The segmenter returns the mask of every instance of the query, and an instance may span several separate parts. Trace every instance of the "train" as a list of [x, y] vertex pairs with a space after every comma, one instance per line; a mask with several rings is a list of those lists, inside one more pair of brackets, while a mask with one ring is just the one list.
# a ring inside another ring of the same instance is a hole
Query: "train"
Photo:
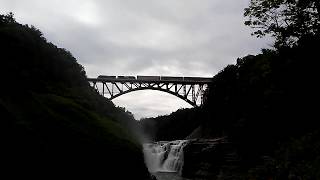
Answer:
[[118, 76], [117, 79], [120, 80], [136, 80], [136, 77], [134, 76]]
[[119, 80], [121, 80], [126, 81], [124, 80], [128, 80], [147, 81], [154, 81], [173, 82], [179, 82], [183, 81], [190, 82], [207, 82], [212, 80], [212, 78], [194, 77], [184, 77], [166, 76], [144, 76], [138, 75], [137, 77], [133, 76], [112, 76], [100, 75], [96, 78], [102, 80], [114, 81]]
[[137, 80], [146, 81], [160, 81], [161, 80], [161, 76], [139, 76], [138, 74], [137, 79]]
[[116, 76], [108, 76], [104, 75], [100, 75], [96, 78], [98, 79], [111, 80], [116, 80]]

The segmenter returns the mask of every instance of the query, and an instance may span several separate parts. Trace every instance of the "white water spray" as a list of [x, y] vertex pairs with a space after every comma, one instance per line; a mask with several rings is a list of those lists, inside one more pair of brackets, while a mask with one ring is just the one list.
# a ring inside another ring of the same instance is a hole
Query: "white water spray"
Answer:
[[144, 157], [145, 155], [145, 161], [149, 171], [152, 172], [176, 172], [180, 174], [181, 174], [183, 166], [184, 160], [183, 148], [188, 142], [188, 140], [178, 140], [174, 141], [164, 141], [152, 143], [147, 143], [143, 145]]

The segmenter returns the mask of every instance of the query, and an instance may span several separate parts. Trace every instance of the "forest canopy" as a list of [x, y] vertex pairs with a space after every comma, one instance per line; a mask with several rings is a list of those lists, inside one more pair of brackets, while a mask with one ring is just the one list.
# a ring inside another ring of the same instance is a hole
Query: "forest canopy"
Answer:
[[290, 46], [296, 44], [298, 40], [306, 36], [310, 36], [319, 35], [320, 31], [320, 0], [251, 0], [248, 8], [245, 8], [244, 16], [248, 18], [244, 23], [256, 30], [252, 34], [258, 37], [262, 37], [268, 35], [270, 35], [276, 38], [276, 46], [284, 46], [282, 45]]

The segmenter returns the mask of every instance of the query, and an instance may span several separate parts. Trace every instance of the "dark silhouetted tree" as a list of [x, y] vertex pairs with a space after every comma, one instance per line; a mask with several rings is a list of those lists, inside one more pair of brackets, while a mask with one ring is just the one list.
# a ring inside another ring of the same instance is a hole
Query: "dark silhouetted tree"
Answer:
[[244, 16], [248, 18], [245, 24], [257, 30], [252, 33], [258, 37], [262, 37], [268, 34], [276, 38], [276, 46], [290, 46], [295, 44], [298, 40], [307, 35], [319, 35], [320, 29], [320, 16], [319, 12], [320, 8], [320, 0], [251, 0], [249, 7], [245, 9]]

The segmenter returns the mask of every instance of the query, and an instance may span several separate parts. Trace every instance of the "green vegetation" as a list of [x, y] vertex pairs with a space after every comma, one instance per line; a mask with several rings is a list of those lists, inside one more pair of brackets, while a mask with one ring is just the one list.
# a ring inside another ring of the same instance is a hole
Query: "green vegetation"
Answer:
[[178, 111], [174, 112], [169, 115], [159, 116], [155, 118], [148, 118], [142, 119], [140, 120], [140, 124], [144, 132], [149, 138], [149, 140], [155, 141], [166, 140], [172, 140], [183, 139], [189, 135], [192, 131], [200, 125], [200, 120], [198, 115], [200, 114], [197, 109], [193, 108], [195, 109], [179, 109]]
[[[215, 77], [209, 92], [207, 104], [204, 107], [208, 117], [204, 127], [210, 128], [213, 135], [227, 135], [236, 146], [238, 152], [243, 159], [243, 166], [249, 169], [259, 165], [264, 164], [262, 157], [268, 157], [276, 161], [287, 156], [286, 160], [278, 163], [288, 163], [292, 161], [300, 161], [292, 164], [285, 170], [272, 169], [275, 170], [268, 173], [273, 177], [281, 176], [288, 177], [290, 173], [298, 177], [307, 175], [301, 172], [297, 172], [306, 168], [309, 162], [303, 162], [299, 160], [308, 161], [307, 156], [320, 157], [319, 153], [310, 150], [304, 141], [306, 136], [312, 135], [312, 142], [317, 145], [320, 141], [318, 134], [319, 129], [317, 125], [317, 113], [314, 100], [318, 97], [317, 88], [314, 82], [318, 82], [317, 73], [317, 67], [314, 63], [311, 67], [308, 61], [314, 62], [313, 58], [318, 56], [316, 46], [320, 41], [315, 36], [311, 39], [298, 41], [299, 45], [295, 47], [280, 49], [276, 51], [271, 51], [265, 50], [262, 54], [255, 56], [248, 56], [238, 60], [238, 64], [229, 66], [222, 71]], [[315, 171], [308, 175], [317, 179], [319, 178]], [[300, 159], [294, 157], [294, 153], [299, 151], [300, 155]], [[279, 149], [286, 149], [287, 153], [279, 154]], [[297, 170], [294, 167], [298, 164], [305, 164]], [[278, 167], [280, 164], [273, 164], [273, 168]]]
[[262, 37], [269, 34], [276, 38], [275, 46], [290, 46], [296, 44], [299, 39], [304, 37], [308, 35], [316, 35], [320, 33], [320, 20], [319, 16], [320, 6], [320, 2], [317, 0], [251, 0], [248, 8], [245, 8], [245, 12], [244, 15], [248, 18], [245, 24], [257, 30], [252, 33], [258, 37]]
[[11, 14], [7, 15], [0, 15], [0, 28], [1, 70], [2, 84], [0, 92], [0, 108], [1, 124], [0, 129], [3, 141], [1, 141], [1, 156], [2, 172], [7, 172], [11, 176], [24, 174], [33, 176], [42, 174], [46, 177], [58, 176], [75, 178], [87, 176], [91, 179], [95, 177], [110, 179], [127, 179], [128, 175], [132, 179], [149, 179], [149, 174], [145, 166], [140, 144], [128, 126], [135, 127], [135, 122], [130, 114], [126, 113], [123, 109], [115, 107], [112, 102], [102, 97], [90, 87], [87, 81], [84, 69], [69, 52], [46, 41], [39, 30], [34, 27], [17, 23]]
[[[276, 37], [274, 50], [264, 49], [259, 55], [250, 55], [237, 59], [236, 65], [229, 65], [213, 77], [213, 82], [206, 93], [206, 103], [199, 109], [184, 110], [184, 113], [191, 117], [197, 117], [192, 124], [199, 124], [196, 137], [201, 138], [227, 137], [232, 143], [237, 154], [240, 158], [236, 168], [229, 172], [223, 172], [226, 178], [231, 174], [233, 179], [319, 179], [320, 159], [320, 129], [318, 125], [319, 114], [317, 108], [319, 96], [319, 89], [316, 83], [319, 82], [318, 67], [320, 37], [319, 26], [319, 1], [294, 1], [278, 0], [274, 1], [260, 0], [252, 0], [249, 8], [245, 9], [245, 16], [250, 17], [246, 24], [259, 30], [254, 35], [263, 36], [269, 34]], [[185, 124], [190, 120], [182, 121], [186, 116], [182, 114], [173, 113], [163, 122], [161, 117], [150, 119], [151, 123], [142, 124], [164, 124], [158, 127], [153, 126], [155, 132], [164, 131], [172, 125], [178, 127], [172, 136], [162, 136], [159, 132], [154, 138], [158, 140], [171, 140], [192, 133], [192, 130], [184, 128]]]
[[[319, 1], [313, 0], [300, 1], [288, 0], [251, 0], [250, 6], [244, 10], [247, 18], [245, 24], [256, 29], [253, 34], [259, 37], [270, 35], [276, 38], [274, 45], [275, 49], [264, 49], [259, 55], [250, 55], [238, 59], [236, 64], [227, 66], [215, 76], [207, 92], [204, 105], [196, 109], [183, 109], [166, 116], [141, 120], [140, 124], [152, 140], [173, 140], [189, 137], [208, 138], [226, 137], [239, 159], [234, 164], [220, 172], [216, 177], [238, 179], [320, 179], [320, 129], [318, 125], [318, 110], [317, 106], [319, 97], [318, 79], [320, 32]], [[1, 160], [5, 172], [28, 172], [34, 174], [45, 172], [46, 176], [67, 174], [76, 177], [103, 175], [105, 178], [116, 179], [148, 179], [149, 175], [144, 164], [141, 149], [132, 130], [138, 128], [134, 122], [131, 114], [120, 108], [116, 108], [112, 103], [98, 95], [88, 84], [83, 67], [77, 63], [71, 53], [48, 42], [35, 27], [20, 24], [15, 21], [12, 14], [0, 15], [0, 37], [2, 86], [0, 90], [0, 110], [1, 122], [0, 131], [3, 138]]]

